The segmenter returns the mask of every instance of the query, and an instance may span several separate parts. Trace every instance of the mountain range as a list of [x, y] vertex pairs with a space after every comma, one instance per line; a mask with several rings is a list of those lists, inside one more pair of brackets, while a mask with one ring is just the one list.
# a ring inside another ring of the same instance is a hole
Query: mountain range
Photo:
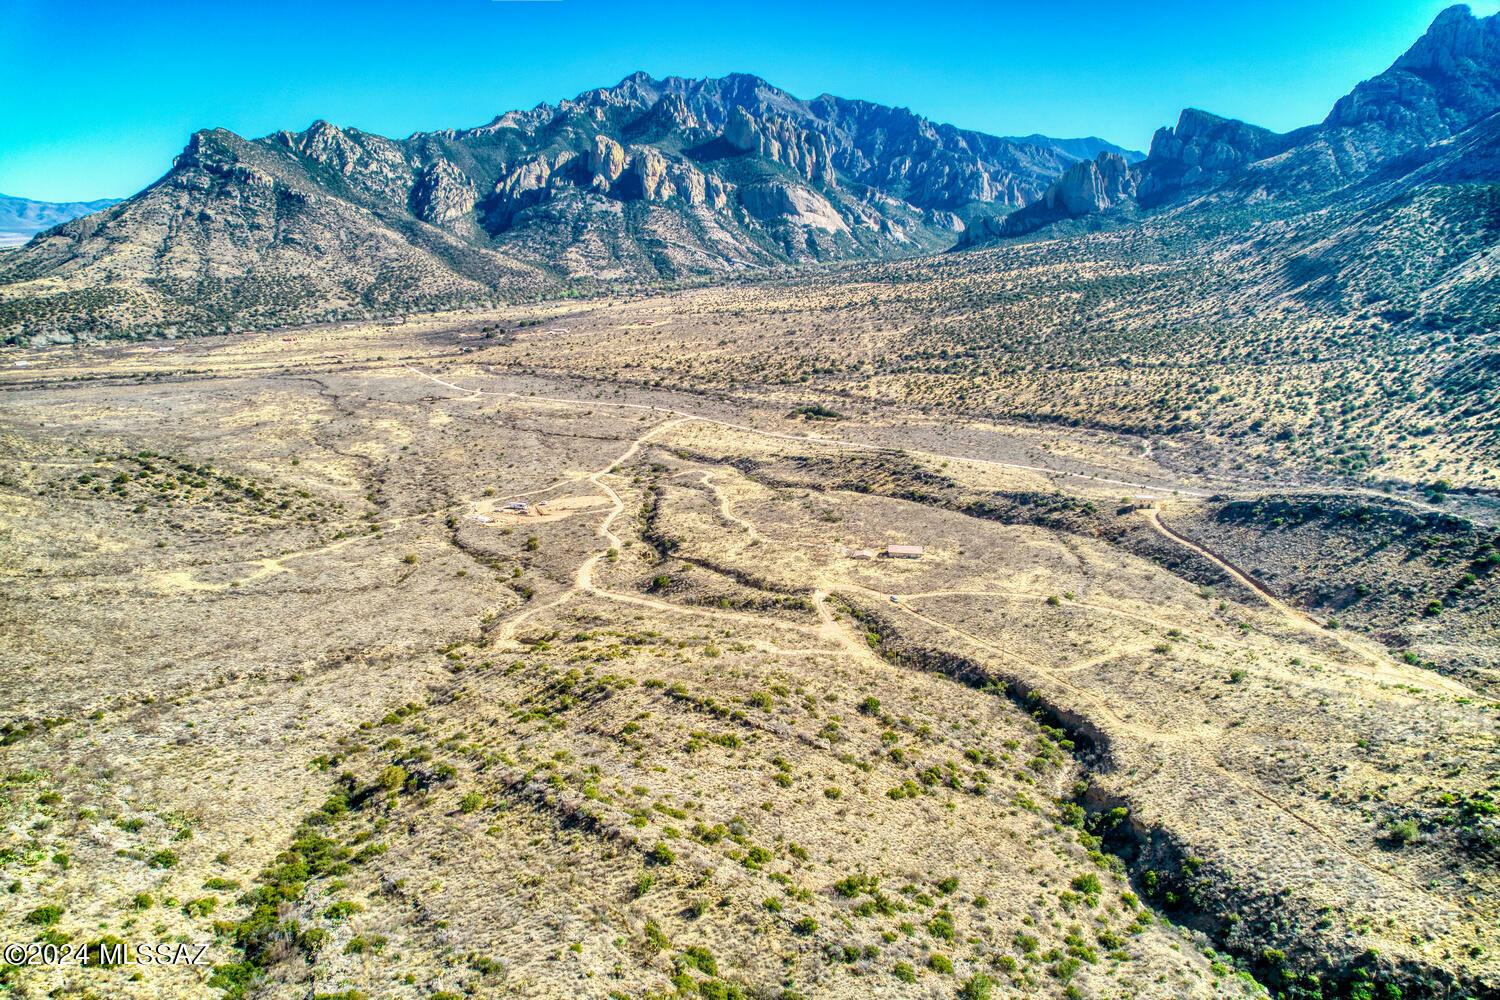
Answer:
[[[1357, 199], [1369, 185], [1389, 196], [1391, 180], [1414, 171], [1412, 186], [1435, 181], [1430, 170], [1422, 171], [1431, 158], [1468, 154], [1493, 165], [1493, 153], [1482, 139], [1493, 134], [1500, 105], [1500, 14], [1479, 20], [1466, 5], [1442, 11], [1426, 33], [1384, 73], [1360, 84], [1337, 102], [1323, 122], [1282, 134], [1192, 108], [1183, 111], [1176, 126], [1157, 130], [1146, 158], [1133, 163], [1108, 149], [1074, 165], [1035, 202], [1003, 218], [989, 220], [964, 236], [967, 244], [998, 236], [1020, 236], [1055, 222], [1116, 210], [1149, 209], [1202, 199], [1219, 203], [1292, 205], [1325, 199], [1336, 192]], [[1496, 179], [1493, 171], [1478, 170], [1471, 179]]]
[[[833, 97], [800, 100], [754, 76], [657, 80], [640, 73], [562, 103], [507, 113], [478, 128], [420, 133], [399, 141], [323, 122], [250, 141], [223, 129], [196, 133], [162, 179], [119, 205], [44, 233], [0, 264], [0, 280], [11, 285], [0, 325], [57, 334], [171, 328], [213, 331], [247, 323], [375, 314], [563, 292], [577, 282], [664, 277], [941, 250], [975, 217], [1010, 211], [1034, 200], [1069, 166], [1097, 153], [1140, 157], [1100, 140], [1006, 139], [932, 122], [907, 110]], [[31, 292], [39, 280], [49, 291], [39, 299]]]
[[118, 203], [119, 199], [104, 199], [82, 202], [54, 203], [0, 194], [0, 249], [24, 244], [36, 234], [73, 219], [100, 211]]
[[1153, 214], [1246, 211], [1261, 219], [1375, 199], [1454, 180], [1493, 180], [1495, 113], [1500, 110], [1500, 15], [1479, 19], [1461, 5], [1448, 9], [1388, 71], [1353, 88], [1320, 123], [1283, 134], [1190, 108], [1141, 155], [1093, 138], [999, 137], [932, 122], [910, 111], [826, 95], [803, 101], [750, 74], [700, 80], [635, 75], [560, 103], [500, 115], [483, 126], [392, 139], [324, 122], [251, 140], [221, 129], [196, 132], [162, 179], [123, 202], [51, 228], [0, 259], [0, 334], [13, 343], [91, 336], [203, 332], [591, 292], [595, 288], [855, 259], [909, 256], [1021, 237], [1048, 227], [1110, 227]]

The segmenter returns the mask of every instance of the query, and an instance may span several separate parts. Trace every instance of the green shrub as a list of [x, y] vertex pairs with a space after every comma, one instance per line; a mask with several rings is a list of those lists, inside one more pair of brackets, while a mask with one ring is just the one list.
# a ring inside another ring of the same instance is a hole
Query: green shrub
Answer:
[[24, 921], [35, 926], [48, 927], [55, 925], [59, 920], [63, 912], [62, 908], [54, 905], [47, 905], [36, 908], [25, 916]]
[[934, 953], [929, 956], [928, 964], [933, 970], [943, 974], [952, 974], [954, 968], [950, 959], [938, 953]]
[[684, 966], [695, 968], [709, 976], [717, 976], [717, 966], [715, 958], [709, 950], [701, 946], [694, 945], [684, 949], [680, 954], [679, 959]]
[[296, 939], [297, 944], [310, 958], [326, 944], [331, 936], [327, 930], [315, 927], [302, 932]]
[[993, 986], [993, 981], [989, 976], [982, 974], [976, 974], [968, 979], [963, 985], [959, 992], [960, 1000], [989, 1000]]
[[1074, 890], [1090, 897], [1098, 896], [1102, 891], [1102, 886], [1097, 876], [1092, 873], [1087, 873], [1074, 878], [1071, 883]]
[[703, 1000], [743, 1000], [743, 995], [738, 986], [718, 980], [706, 980], [697, 983], [697, 989]]
[[121, 964], [115, 957], [123, 958], [126, 950], [124, 940], [106, 933], [100, 938], [89, 941], [85, 946], [85, 964], [94, 967], [114, 967]]

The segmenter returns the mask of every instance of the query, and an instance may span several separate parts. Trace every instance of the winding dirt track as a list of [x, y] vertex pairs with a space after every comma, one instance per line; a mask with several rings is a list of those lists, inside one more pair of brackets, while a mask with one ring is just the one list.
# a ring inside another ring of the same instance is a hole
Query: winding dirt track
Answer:
[[1310, 616], [1285, 603], [1252, 578], [1207, 548], [1188, 539], [1161, 523], [1157, 510], [1145, 511], [1148, 520], [1158, 532], [1208, 559], [1231, 577], [1253, 592], [1295, 628], [1325, 638], [1330, 638], [1347, 651], [1372, 666], [1378, 679], [1395, 684], [1415, 684], [1439, 688], [1456, 696], [1473, 696], [1474, 692], [1462, 684], [1435, 672], [1408, 667], [1390, 658], [1376, 653], [1364, 645], [1326, 628]]
[[[1174, 745], [1189, 751], [1201, 746], [1206, 752], [1192, 754], [1194, 760], [1217, 778], [1281, 812], [1359, 866], [1418, 894], [1427, 892], [1420, 884], [1373, 862], [1346, 846], [1334, 833], [1290, 807], [1258, 785], [1223, 767], [1206, 750], [1221, 734], [1200, 729], [1169, 732], [1129, 722], [1103, 696], [1071, 682], [1065, 673], [1027, 660], [1024, 656], [914, 609], [898, 598], [899, 611], [967, 644], [1022, 666], [1090, 706], [1098, 719], [1107, 720], [1103, 729], [1141, 741], [1136, 751], [1150, 755], [1152, 747]], [[675, 614], [689, 614], [811, 634], [834, 643], [843, 654], [875, 657], [875, 653], [839, 624], [826, 605], [828, 596], [841, 590], [855, 592], [881, 601], [894, 596], [822, 575], [815, 582], [814, 603], [822, 624], [816, 627], [712, 609], [683, 607], [659, 600], [609, 591], [594, 585], [593, 568], [607, 553], [602, 551], [589, 555], [577, 569], [572, 586], [555, 600], [511, 618], [502, 629], [501, 638], [512, 643], [517, 625], [545, 609], [556, 607], [579, 592]], [[660, 407], [637, 404], [602, 404], [671, 414], [675, 418], [658, 423], [643, 433], [611, 464], [586, 478], [610, 498], [613, 506], [597, 531], [616, 550], [622, 543], [610, 528], [624, 510], [624, 502], [602, 477], [634, 455], [654, 435], [673, 426], [699, 421], [775, 438], [861, 448], [873, 447], [826, 438], [784, 435]], [[1147, 516], [1161, 533], [1205, 556], [1258, 595], [1296, 627], [1325, 637], [1329, 633], [1310, 618], [1285, 604], [1226, 561], [1201, 546], [1182, 538], [1160, 524], [1154, 511]], [[412, 368], [420, 376], [469, 395], [496, 395], [591, 407], [601, 405], [599, 401], [523, 396], [513, 393], [487, 393], [458, 386]], [[720, 513], [755, 537], [763, 537], [756, 526], [732, 513], [726, 496], [712, 482], [710, 472], [700, 481], [720, 498]], [[1336, 637], [1348, 651], [1389, 671], [1392, 682], [1410, 683], [1408, 676], [1363, 648]], [[1448, 679], [1423, 674], [1421, 680], [1431, 685]], [[1034, 468], [990, 461], [985, 464], [1024, 469]], [[1449, 683], [1438, 686], [1468, 692], [1463, 686]], [[909, 597], [937, 596], [947, 591]], [[1121, 483], [1138, 488], [1161, 488]]]
[[[1281, 615], [1293, 628], [1332, 640], [1371, 666], [1377, 678], [1395, 684], [1437, 687], [1456, 696], [1472, 696], [1473, 692], [1462, 684], [1427, 670], [1417, 673], [1351, 639], [1332, 633], [1310, 617], [1284, 602], [1220, 556], [1172, 531], [1160, 522], [1157, 510], [1145, 512], [1154, 528], [1168, 538], [1204, 556], [1258, 596]], [[496, 396], [585, 407], [608, 406], [669, 414], [675, 418], [654, 426], [632, 444], [611, 468], [633, 455], [644, 441], [659, 430], [689, 422], [702, 422], [771, 438], [873, 451], [876, 446], [810, 434], [806, 436], [788, 435], [655, 405], [530, 396], [506, 391], [496, 392], [464, 387], [439, 378], [408, 364], [406, 369], [437, 384], [473, 396]], [[615, 506], [600, 531], [617, 548], [620, 541], [607, 530], [623, 509], [622, 501], [600, 478], [608, 472], [608, 468], [590, 475], [588, 480], [608, 494]], [[732, 513], [727, 497], [711, 481], [711, 472], [701, 480], [718, 498], [721, 513], [729, 520], [745, 528], [752, 538], [763, 538], [754, 525]], [[592, 570], [602, 552], [590, 558], [579, 570], [573, 590], [589, 591], [622, 600], [627, 598], [592, 587]], [[1059, 470], [955, 456], [932, 456], [1005, 468], [1052, 473]], [[1058, 473], [1103, 483], [1162, 491], [1165, 487], [1092, 477], [1074, 473]], [[628, 601], [662, 609], [684, 610], [679, 606], [632, 596]], [[813, 585], [826, 589], [834, 582], [822, 578]], [[1178, 488], [1179, 493], [1201, 496], [1205, 494]], [[511, 638], [515, 630], [509, 627], [504, 637]], [[1120, 613], [1117, 609], [1102, 608], [1098, 610]]]
[[698, 482], [712, 491], [718, 502], [718, 509], [725, 519], [743, 528], [753, 541], [761, 542], [765, 540], [756, 527], [750, 522], [733, 513], [727, 492], [712, 482], [713, 472], [706, 472]]
[[[1093, 712], [1109, 722], [1103, 727], [1106, 736], [1121, 734], [1134, 737], [1143, 743], [1134, 750], [1149, 757], [1155, 747], [1176, 744], [1190, 751], [1201, 746], [1206, 752], [1192, 754], [1194, 761], [1219, 779], [1276, 809], [1319, 837], [1332, 848], [1372, 873], [1396, 882], [1414, 892], [1425, 893], [1426, 889], [1418, 883], [1396, 872], [1376, 864], [1344, 844], [1334, 833], [1290, 807], [1258, 785], [1224, 767], [1207, 752], [1207, 746], [1223, 735], [1217, 731], [1164, 731], [1132, 723], [1122, 717], [1104, 697], [1072, 683], [1060, 672], [1028, 660], [1013, 651], [990, 642], [950, 624], [923, 614], [903, 603], [896, 605], [902, 612], [950, 635], [955, 636], [992, 654], [1023, 665], [1049, 682], [1093, 706]], [[879, 595], [875, 590], [849, 587], [871, 595]]]
[[[406, 363], [407, 369], [428, 380], [471, 396], [493, 396], [588, 407], [608, 406], [660, 413], [715, 425], [768, 438], [865, 451], [884, 452], [892, 450], [888, 447], [813, 434], [794, 435], [770, 431], [662, 406], [607, 401], [531, 395], [507, 391], [491, 391], [468, 388], [443, 380]], [[920, 452], [932, 458], [1081, 479], [1091, 482], [1162, 493], [1171, 492], [1189, 496], [1208, 497], [1207, 493], [1179, 486], [1135, 482], [1045, 467], [929, 452]]]
[[611, 529], [614, 522], [625, 511], [625, 504], [618, 494], [603, 478], [634, 456], [652, 436], [696, 417], [685, 416], [657, 423], [633, 440], [623, 453], [603, 468], [588, 475], [585, 479], [605, 494], [611, 501], [611, 509], [595, 532], [608, 543], [607, 548], [589, 555], [575, 570], [573, 582], [568, 589], [549, 602], [535, 606], [507, 620], [496, 635], [496, 641], [505, 644], [515, 644], [515, 634], [520, 625], [544, 610], [556, 608], [578, 594], [585, 593], [615, 601], [678, 615], [695, 615], [762, 627], [777, 628], [817, 636], [827, 635], [824, 628], [714, 609], [690, 607], [632, 594], [625, 594], [598, 587], [593, 580], [593, 571], [599, 560], [606, 557], [611, 549], [618, 551], [623, 542]]

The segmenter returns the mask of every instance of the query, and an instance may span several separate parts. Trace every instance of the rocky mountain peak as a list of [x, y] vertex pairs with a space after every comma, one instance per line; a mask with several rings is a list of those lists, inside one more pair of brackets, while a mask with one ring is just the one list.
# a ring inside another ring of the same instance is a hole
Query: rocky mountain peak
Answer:
[[674, 93], [666, 93], [652, 106], [651, 113], [654, 122], [671, 129], [684, 131], [702, 128], [702, 124], [694, 114], [680, 94]]
[[1500, 14], [1481, 19], [1474, 16], [1468, 6], [1449, 7], [1437, 17], [1426, 33], [1385, 72], [1360, 84], [1337, 102], [1324, 123], [1325, 127], [1348, 128], [1374, 124], [1392, 133], [1402, 145], [1424, 145], [1454, 135], [1500, 108]]
[[1184, 189], [1204, 188], [1218, 184], [1250, 163], [1281, 151], [1287, 145], [1287, 138], [1269, 130], [1193, 108], [1182, 110], [1176, 128], [1160, 128], [1153, 137], [1139, 194], [1147, 201], [1164, 199]]
[[1186, 108], [1181, 112], [1176, 128], [1162, 128], [1155, 133], [1147, 159], [1175, 159], [1190, 163], [1199, 163], [1206, 157], [1225, 162], [1234, 159], [1256, 158], [1273, 145], [1279, 137], [1272, 131], [1235, 119], [1226, 118], [1195, 108]]
[[1095, 160], [1087, 160], [1074, 164], [1043, 196], [1042, 203], [1050, 207], [1057, 207], [1072, 215], [1101, 211], [1135, 196], [1139, 175], [1130, 169], [1130, 164], [1120, 155], [1102, 151]]
[[1424, 35], [1393, 64], [1393, 69], [1422, 73], [1437, 73], [1450, 76], [1459, 75], [1472, 67], [1468, 64], [1493, 65], [1500, 62], [1500, 14], [1481, 19], [1474, 16], [1470, 7], [1465, 4], [1449, 7], [1440, 13]]

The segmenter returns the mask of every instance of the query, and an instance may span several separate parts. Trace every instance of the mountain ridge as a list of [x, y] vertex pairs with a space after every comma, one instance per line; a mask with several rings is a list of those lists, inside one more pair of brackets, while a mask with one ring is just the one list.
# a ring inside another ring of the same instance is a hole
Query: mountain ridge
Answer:
[[0, 194], [0, 249], [23, 245], [34, 235], [78, 217], [102, 210], [122, 200], [111, 198], [72, 202], [51, 202]]
[[[502, 113], [483, 125], [389, 138], [323, 121], [250, 140], [220, 129], [196, 132], [165, 176], [129, 200], [49, 230], [0, 262], [0, 336], [16, 344], [99, 336], [210, 332], [592, 292], [596, 289], [860, 259], [908, 257], [1024, 236], [1052, 225], [1113, 226], [1153, 214], [1211, 210], [1262, 218], [1347, 206], [1426, 184], [1487, 180], [1486, 118], [1500, 111], [1500, 14], [1480, 19], [1463, 5], [1450, 8], [1384, 72], [1351, 88], [1322, 121], [1283, 134], [1192, 107], [1155, 134], [1145, 157], [1094, 138], [1000, 137], [935, 122], [908, 110], [824, 94], [804, 100], [746, 72], [697, 80], [638, 72], [556, 103]], [[1440, 147], [1440, 165], [1425, 155]]]
[[[390, 138], [326, 122], [250, 140], [221, 129], [196, 132], [162, 178], [118, 206], [45, 232], [0, 266], [0, 323], [10, 340], [118, 333], [211, 332], [265, 322], [285, 323], [554, 294], [600, 282], [651, 280], [869, 257], [894, 257], [944, 249], [975, 219], [1025, 205], [1099, 140], [1013, 140], [935, 122], [907, 110], [825, 95], [804, 101], [748, 73], [699, 80], [634, 73], [614, 86], [589, 89], [574, 98], [499, 115], [484, 125]], [[82, 311], [44, 281], [83, 284], [99, 270], [114, 277], [102, 288], [92, 283]]]
[[[1323, 121], [1283, 133], [1190, 107], [1182, 112], [1176, 125], [1157, 129], [1146, 158], [1122, 171], [1101, 152], [1092, 168], [1075, 166], [1030, 206], [966, 233], [960, 244], [975, 245], [989, 239], [1022, 236], [1051, 224], [1127, 207], [1149, 210], [1180, 205], [1202, 198], [1250, 204], [1276, 199], [1289, 202], [1341, 192], [1358, 199], [1361, 182], [1378, 176], [1388, 185], [1391, 166], [1466, 132], [1500, 109], [1500, 13], [1480, 19], [1463, 3], [1443, 10], [1419, 39], [1381, 74], [1359, 83], [1335, 103]], [[1109, 193], [1099, 191], [1104, 173], [1120, 173]]]

